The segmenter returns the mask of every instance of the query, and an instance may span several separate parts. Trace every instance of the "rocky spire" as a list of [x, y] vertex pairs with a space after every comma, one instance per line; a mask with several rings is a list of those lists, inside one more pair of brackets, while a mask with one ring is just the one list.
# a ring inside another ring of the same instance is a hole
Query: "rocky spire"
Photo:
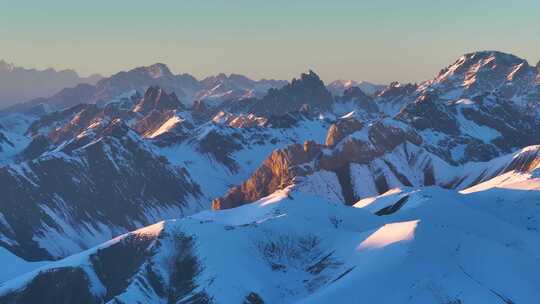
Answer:
[[262, 115], [282, 115], [303, 109], [308, 109], [312, 112], [317, 112], [329, 109], [333, 101], [331, 93], [326, 88], [323, 82], [316, 73], [310, 70], [308, 73], [302, 73], [299, 79], [293, 79], [290, 84], [286, 85], [280, 89], [273, 89], [269, 90], [266, 96], [256, 102], [252, 110], [255, 114]]
[[182, 106], [181, 102], [178, 99], [175, 93], [168, 94], [161, 88], [157, 86], [150, 86], [146, 91], [142, 99], [139, 101], [134, 110], [135, 112], [139, 112], [144, 114], [149, 112], [152, 110], [156, 110], [160, 111], [180, 109]]

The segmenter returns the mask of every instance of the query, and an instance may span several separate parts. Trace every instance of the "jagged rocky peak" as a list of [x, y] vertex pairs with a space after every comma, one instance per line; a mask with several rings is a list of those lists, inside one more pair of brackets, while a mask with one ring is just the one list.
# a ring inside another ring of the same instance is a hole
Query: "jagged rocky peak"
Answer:
[[357, 87], [350, 87], [344, 91], [342, 95], [338, 97], [335, 97], [336, 105], [340, 103], [348, 103], [352, 102], [353, 105], [355, 105], [355, 109], [365, 111], [365, 113], [372, 114], [379, 112], [379, 108], [377, 104], [372, 96], [366, 94], [361, 88]]
[[336, 80], [327, 85], [327, 87], [331, 93], [332, 93], [337, 96], [342, 95], [344, 91], [352, 87], [356, 87], [360, 84], [356, 81], [352, 80], [345, 80], [339, 79], [341, 80]]
[[363, 128], [364, 124], [359, 121], [353, 117], [349, 117], [344, 119], [341, 119], [332, 124], [329, 129], [326, 137], [325, 144], [329, 146], [333, 146], [340, 142], [344, 137], [353, 133], [358, 130]]
[[408, 142], [417, 146], [422, 143], [422, 138], [411, 128], [405, 124], [396, 120], [390, 118], [386, 118], [355, 131], [341, 139], [331, 151], [326, 153], [322, 154], [319, 160], [319, 166], [323, 169], [329, 171], [338, 171], [352, 163], [367, 164], [386, 153], [394, 149], [401, 144]]
[[209, 76], [203, 79], [202, 79], [201, 83], [206, 87], [209, 87], [214, 86], [220, 83], [227, 81], [229, 77], [225, 74], [224, 73], [220, 73], [217, 75]]
[[324, 87], [324, 83], [323, 82], [317, 74], [312, 70], [311, 70], [307, 73], [302, 73], [299, 79], [294, 78], [291, 83], [292, 88], [293, 87], [308, 87], [317, 88]]
[[463, 55], [452, 64], [442, 70], [439, 74], [439, 76], [447, 76], [469, 72], [473, 68], [477, 71], [483, 68], [493, 69], [496, 67], [509, 67], [519, 65], [523, 63], [528, 65], [526, 61], [514, 55], [495, 51], [477, 51], [479, 52], [474, 52]]
[[293, 79], [290, 84], [286, 85], [280, 89], [270, 89], [265, 97], [255, 103], [253, 107], [252, 112], [258, 115], [268, 116], [271, 115], [282, 115], [295, 111], [306, 110], [310, 112], [321, 112], [327, 110], [331, 107], [333, 100], [331, 93], [326, 88], [323, 82], [316, 73], [310, 70], [309, 73], [304, 73], [298, 78]]
[[376, 84], [365, 81], [345, 80], [336, 80], [327, 85], [328, 90], [335, 96], [339, 96], [343, 95], [344, 91], [348, 90], [348, 89], [356, 87], [361, 89], [365, 94], [372, 96], [376, 94], [376, 92], [384, 88], [386, 86], [382, 85]]
[[120, 119], [113, 119], [100, 133], [101, 136], [108, 136], [115, 137], [119, 138], [125, 136], [130, 130], [130, 129], [124, 121]]
[[413, 93], [418, 87], [418, 85], [416, 84], [408, 83], [404, 84], [396, 81], [390, 83], [387, 87], [380, 91], [377, 96], [385, 98], [392, 98], [404, 95], [408, 95]]
[[150, 86], [146, 91], [143, 97], [137, 104], [134, 109], [135, 112], [139, 112], [144, 114], [149, 112], [152, 110], [164, 111], [169, 110], [173, 110], [183, 108], [181, 103], [174, 92], [170, 94], [166, 93], [163, 89], [157, 86]]
[[[351, 119], [344, 119], [333, 127], [335, 132], [330, 131], [326, 142], [337, 143], [333, 146], [325, 146], [312, 141], [307, 141], [303, 144], [292, 144], [284, 148], [275, 150], [254, 173], [250, 178], [240, 185], [233, 187], [223, 196], [213, 200], [213, 209], [228, 209], [252, 202], [276, 191], [296, 183], [298, 177], [306, 177], [319, 170], [333, 172], [339, 175], [348, 174], [347, 170], [351, 163], [362, 164], [368, 164], [406, 142], [417, 146], [422, 143], [421, 137], [412, 129], [405, 124], [390, 118], [386, 118], [368, 126], [363, 126], [358, 122]], [[342, 129], [348, 129], [344, 133], [337, 136]], [[336, 134], [335, 138], [329, 134]]]
[[536, 72], [534, 67], [530, 66], [527, 61], [514, 55], [496, 51], [481, 51], [466, 54], [461, 57], [452, 64], [441, 70], [437, 77], [426, 83], [428, 87], [435, 85], [440, 88], [445, 89], [455, 89], [459, 87], [463, 87], [470, 91], [464, 93], [476, 93], [480, 91], [492, 91], [507, 83], [518, 82], [526, 82], [530, 80]]
[[322, 146], [312, 141], [306, 141], [303, 145], [299, 144], [293, 144], [281, 149], [275, 150], [271, 154], [253, 174], [249, 179], [245, 181], [242, 185], [233, 187], [222, 197], [217, 198], [212, 201], [212, 209], [217, 210], [233, 208], [251, 202], [268, 195], [277, 190], [283, 189], [292, 184], [294, 178], [298, 176], [303, 176], [309, 173], [309, 169], [299, 166], [313, 160], [321, 153]]
[[396, 116], [396, 118], [409, 124], [419, 130], [432, 129], [447, 134], [458, 135], [460, 132], [460, 127], [457, 120], [453, 114], [449, 112], [445, 105], [440, 102], [436, 94], [427, 93], [420, 96], [413, 102], [405, 106]]
[[462, 56], [458, 61], [462, 61], [466, 63], [468, 62], [474, 64], [485, 60], [490, 62], [494, 61], [499, 64], [512, 65], [519, 64], [527, 61], [516, 56], [512, 54], [501, 52], [499, 51], [487, 50], [485, 51], [480, 51], [468, 53]]
[[343, 98], [348, 99], [368, 99], [370, 98], [363, 90], [358, 87], [350, 87], [343, 91]]

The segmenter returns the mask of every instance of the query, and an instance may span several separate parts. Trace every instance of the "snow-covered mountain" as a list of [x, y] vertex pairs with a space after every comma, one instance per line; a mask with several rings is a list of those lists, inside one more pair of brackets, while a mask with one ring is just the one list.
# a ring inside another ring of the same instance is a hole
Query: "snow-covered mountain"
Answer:
[[540, 69], [513, 55], [489, 51], [466, 54], [430, 80], [417, 84], [392, 83], [371, 93], [344, 82], [336, 95], [312, 70], [289, 82], [266, 80], [254, 81], [240, 75], [217, 75], [199, 81], [187, 74], [175, 75], [162, 63], [118, 73], [95, 84], [68, 88], [53, 97], [27, 103], [0, 115], [0, 182], [3, 198], [0, 202], [0, 259], [13, 266], [0, 276], [0, 303], [51, 303], [64, 302], [99, 303], [326, 303], [331, 301], [393, 303], [528, 303], [539, 297], [535, 269], [540, 257], [538, 244], [540, 184]]
[[[506, 181], [490, 180], [481, 185], [458, 192], [434, 187], [419, 189], [406, 188], [394, 189], [385, 194], [358, 202], [353, 209], [293, 186], [287, 187], [251, 204], [234, 209], [216, 212], [206, 211], [183, 219], [161, 222], [118, 237], [108, 242], [62, 260], [46, 264], [35, 270], [0, 285], [0, 298], [6, 303], [74, 301], [89, 303], [303, 303], [354, 302], [401, 303], [409, 301], [417, 303], [529, 303], [539, 297], [537, 269], [540, 252], [538, 243], [540, 184], [536, 167], [525, 173], [514, 171], [507, 173]], [[381, 292], [382, 286], [392, 292]]]
[[65, 70], [57, 71], [53, 69], [40, 70], [23, 68], [7, 62], [0, 59], [0, 109], [17, 103], [40, 97], [48, 97], [60, 92], [63, 88], [70, 87], [85, 83], [90, 84], [95, 84], [103, 77], [99, 75], [92, 75], [88, 77], [82, 77], [72, 70]]
[[356, 87], [360, 88], [364, 93], [369, 95], [373, 95], [377, 92], [385, 87], [384, 85], [375, 84], [370, 82], [365, 81], [345, 80], [335, 80], [327, 85], [327, 88], [333, 95], [338, 96], [342, 95], [346, 90], [351, 88]]
[[22, 112], [35, 111], [36, 107], [43, 105], [54, 110], [60, 110], [81, 103], [101, 104], [120, 97], [128, 92], [144, 93], [150, 86], [158, 86], [169, 92], [174, 92], [185, 105], [191, 105], [196, 102], [208, 102], [212, 104], [218, 104], [224, 101], [254, 96], [258, 97], [262, 96], [271, 88], [279, 88], [286, 84], [286, 81], [264, 79], [257, 81], [252, 80], [242, 75], [232, 74], [228, 76], [223, 74], [206, 78], [200, 81], [188, 74], [173, 74], [165, 64], [158, 63], [148, 66], [138, 67], [128, 71], [123, 71], [102, 79], [95, 85], [80, 85], [73, 87], [68, 87], [51, 97], [34, 99], [14, 106], [7, 110], [11, 112]]

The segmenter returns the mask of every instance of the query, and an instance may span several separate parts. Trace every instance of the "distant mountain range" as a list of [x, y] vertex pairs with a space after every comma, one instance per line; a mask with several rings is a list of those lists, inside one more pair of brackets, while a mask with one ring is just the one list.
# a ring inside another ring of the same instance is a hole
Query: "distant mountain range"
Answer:
[[[195, 105], [200, 107], [202, 102], [207, 106], [213, 107], [224, 101], [264, 96], [269, 89], [282, 87], [288, 82], [283, 80], [272, 80], [264, 79], [256, 81], [240, 74], [220, 74], [199, 80], [188, 74], [173, 74], [165, 64], [158, 63], [148, 66], [135, 68], [131, 70], [117, 73], [109, 77], [100, 79], [95, 85], [85, 82], [75, 86], [66, 86], [62, 90], [58, 89], [55, 95], [44, 94], [11, 107], [7, 111], [14, 112], [59, 110], [80, 103], [94, 103], [99, 104], [113, 99], [129, 92], [142, 94], [149, 86], [158, 86], [169, 92], [174, 92], [179, 98], [182, 103], [190, 106]], [[367, 82], [345, 81], [334, 81], [326, 87], [335, 95], [340, 95], [347, 89], [351, 87], [358, 87], [366, 93], [371, 95], [385, 86], [375, 85]]]
[[88, 77], [80, 77], [74, 70], [67, 70], [57, 71], [53, 69], [40, 70], [18, 67], [3, 60], [0, 60], [0, 108], [2, 108], [21, 102], [40, 97], [49, 97], [67, 87], [72, 87], [82, 83], [91, 84], [95, 84], [103, 77], [99, 75], [92, 75]]
[[540, 85], [540, 66], [533, 66], [517, 56], [492, 50], [465, 54], [427, 81], [416, 84], [392, 83], [383, 87], [342, 80], [327, 85], [311, 70], [290, 81], [252, 80], [240, 75], [217, 75], [200, 81], [187, 74], [174, 75], [163, 63], [115, 74], [92, 85], [81, 84], [54, 95], [19, 104], [0, 114], [0, 264], [11, 266], [0, 274], [0, 303], [326, 303], [476, 303], [532, 303], [539, 298], [537, 266], [540, 259]]
[[378, 91], [383, 89], [386, 85], [381, 85], [375, 84], [365, 81], [343, 80], [336, 80], [327, 85], [327, 89], [334, 95], [340, 96], [348, 89], [353, 87], [357, 87], [365, 93], [369, 95], [374, 95]]

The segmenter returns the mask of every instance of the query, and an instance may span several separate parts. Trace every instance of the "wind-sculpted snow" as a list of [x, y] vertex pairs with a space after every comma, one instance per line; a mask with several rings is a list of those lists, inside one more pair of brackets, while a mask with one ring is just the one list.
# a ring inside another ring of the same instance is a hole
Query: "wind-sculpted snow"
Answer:
[[[81, 298], [90, 303], [178, 302], [199, 303], [301, 303], [355, 302], [400, 303], [406, 302], [447, 303], [529, 303], [538, 297], [536, 266], [540, 257], [539, 234], [535, 220], [519, 221], [523, 217], [538, 219], [540, 210], [536, 204], [538, 193], [528, 191], [517, 197], [511, 188], [498, 189], [501, 199], [494, 208], [492, 199], [484, 197], [492, 190], [464, 194], [431, 186], [420, 191], [405, 189], [396, 191], [355, 208], [324, 200], [294, 187], [289, 187], [251, 204], [223, 211], [207, 211], [175, 221], [169, 221], [125, 235], [98, 247], [50, 264], [0, 285], [0, 298], [6, 303], [14, 303], [37, 296], [37, 288], [47, 288], [48, 292], [40, 295], [41, 303], [69, 299], [74, 295], [66, 290], [79, 290]], [[378, 214], [372, 207], [387, 196], [408, 197], [407, 201], [392, 213]], [[65, 282], [60, 287], [46, 284], [47, 280]], [[381, 287], [390, 288], [393, 292], [381, 292]], [[518, 201], [522, 205], [519, 210], [513, 207]]]

